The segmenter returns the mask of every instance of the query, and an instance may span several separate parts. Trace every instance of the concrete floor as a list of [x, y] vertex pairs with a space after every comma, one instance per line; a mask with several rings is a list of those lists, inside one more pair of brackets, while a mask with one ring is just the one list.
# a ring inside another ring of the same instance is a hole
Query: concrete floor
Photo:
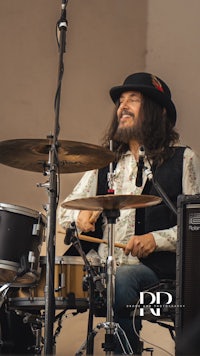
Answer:
[[[69, 316], [63, 319], [63, 327], [60, 334], [57, 339], [56, 350], [56, 355], [61, 356], [70, 356], [75, 355], [78, 350], [80, 349], [86, 338], [87, 332], [88, 312], [83, 313], [75, 316], [70, 316], [70, 311], [68, 311]], [[144, 347], [151, 347], [150, 342], [156, 346], [152, 346], [154, 349], [153, 356], [164, 356], [168, 354], [174, 355], [174, 341], [172, 340], [168, 330], [164, 328], [157, 325], [152, 324], [144, 320], [141, 336], [148, 342], [144, 342]], [[97, 356], [104, 354], [104, 352], [101, 345], [105, 338], [105, 331], [102, 327], [98, 332], [94, 340], [94, 355]], [[100, 323], [106, 320], [103, 318], [94, 318], [94, 328]], [[151, 356], [150, 352], [143, 351], [143, 356]], [[157, 345], [169, 352], [167, 353], [156, 347]]]

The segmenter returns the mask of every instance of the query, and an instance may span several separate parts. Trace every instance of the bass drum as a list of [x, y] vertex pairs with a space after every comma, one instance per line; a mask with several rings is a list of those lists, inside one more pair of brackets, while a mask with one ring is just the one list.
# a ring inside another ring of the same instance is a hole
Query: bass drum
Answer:
[[46, 219], [42, 214], [34, 210], [14, 205], [0, 203], [0, 285], [7, 283], [11, 283], [11, 286], [18, 287], [35, 283], [40, 277], [40, 269], [39, 264], [41, 247], [45, 237], [45, 233]]
[[32, 356], [36, 354], [33, 352], [36, 342], [36, 338], [32, 332], [30, 324], [25, 324], [21, 316], [16, 314], [15, 311], [8, 311], [2, 306], [0, 310], [0, 355], [24, 355], [28, 354]]

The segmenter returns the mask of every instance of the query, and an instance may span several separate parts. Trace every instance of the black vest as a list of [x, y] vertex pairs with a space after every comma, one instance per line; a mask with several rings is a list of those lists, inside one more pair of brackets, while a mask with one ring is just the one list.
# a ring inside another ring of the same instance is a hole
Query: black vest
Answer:
[[[153, 167], [154, 180], [157, 181], [165, 193], [175, 206], [177, 205], [177, 198], [182, 192], [183, 155], [186, 147], [177, 147], [172, 149], [173, 151], [173, 156], [158, 167]], [[135, 234], [138, 235], [144, 234], [153, 231], [167, 229], [177, 224], [177, 217], [166, 205], [163, 200], [160, 204], [151, 207], [136, 209]], [[141, 262], [150, 267], [161, 278], [175, 278], [176, 270], [176, 254], [168, 251], [163, 251], [161, 252], [155, 252], [145, 258], [141, 259]], [[98, 177], [97, 195], [103, 195], [107, 194], [108, 188], [107, 173], [108, 175], [109, 166], [99, 169]], [[102, 221], [102, 216], [100, 216], [96, 224], [96, 228], [95, 232], [90, 232], [85, 235], [101, 238], [103, 234], [101, 229]], [[148, 180], [145, 185], [142, 194], [148, 194], [157, 196], [159, 195], [150, 181]], [[92, 248], [97, 250], [99, 245], [82, 241], [83, 250], [87, 253]], [[68, 250], [66, 254], [78, 254], [73, 247], [73, 252]]]
[[[165, 193], [174, 205], [176, 208], [177, 204], [177, 199], [178, 195], [182, 194], [182, 184], [183, 162], [183, 155], [186, 147], [177, 147], [173, 148], [174, 152], [172, 157], [164, 162], [161, 166], [153, 168], [154, 180], [157, 181]], [[166, 205], [164, 201], [159, 204], [151, 207], [136, 209], [135, 234], [138, 235], [144, 234], [153, 231], [167, 229], [177, 224], [177, 216]], [[145, 258], [141, 259], [141, 262], [150, 267], [161, 278], [175, 278], [176, 270], [176, 254], [172, 252], [163, 251], [161, 252], [155, 252]], [[99, 170], [98, 185], [97, 195], [106, 194], [108, 189], [107, 180], [108, 167]], [[159, 195], [152, 183], [148, 180], [145, 185], [142, 194], [148, 194], [158, 196]]]

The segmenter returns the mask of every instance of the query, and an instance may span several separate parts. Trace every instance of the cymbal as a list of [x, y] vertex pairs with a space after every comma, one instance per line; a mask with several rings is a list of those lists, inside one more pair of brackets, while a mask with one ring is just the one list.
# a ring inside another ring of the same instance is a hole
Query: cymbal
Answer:
[[157, 196], [149, 195], [98, 195], [100, 196], [70, 200], [72, 201], [63, 202], [61, 205], [62, 207], [67, 209], [88, 210], [116, 210], [147, 207], [159, 204], [163, 200]]
[[[49, 150], [51, 146], [51, 141], [47, 139], [16, 139], [14, 140], [9, 140], [0, 142], [0, 163], [15, 168], [37, 172], [43, 172], [48, 165], [49, 154]], [[73, 173], [96, 169], [106, 166], [109, 163], [114, 160], [114, 154], [109, 150], [99, 146], [91, 144], [71, 141], [59, 140], [57, 152], [58, 151], [59, 173]]]

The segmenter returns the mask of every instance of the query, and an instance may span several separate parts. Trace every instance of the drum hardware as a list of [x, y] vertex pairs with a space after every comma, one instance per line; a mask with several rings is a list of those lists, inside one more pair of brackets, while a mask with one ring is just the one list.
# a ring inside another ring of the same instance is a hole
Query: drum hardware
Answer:
[[11, 283], [7, 283], [3, 285], [0, 289], [0, 308], [1, 308], [6, 298], [6, 296], [9, 290]]
[[[41, 313], [40, 308], [37, 313], [37, 308], [32, 311], [28, 312], [25, 307], [25, 310], [21, 309], [20, 306], [15, 305], [14, 312], [21, 317], [24, 324], [30, 324], [31, 330], [35, 338], [35, 342], [32, 346], [31, 344], [28, 348], [28, 351], [35, 355], [39, 355], [43, 354], [44, 342], [44, 335], [43, 337], [44, 331], [43, 333], [45, 322], [44, 324], [45, 316], [45, 311]], [[68, 309], [67, 305], [66, 308], [56, 315], [55, 316], [54, 322], [54, 327], [53, 344], [56, 345], [56, 340], [59, 336], [61, 334], [63, 318], [66, 317], [70, 316], [65, 314]], [[74, 316], [82, 312], [84, 312], [87, 310], [81, 310], [74, 312], [70, 313], [70, 315]], [[55, 326], [56, 322], [58, 326]], [[43, 306], [44, 308], [44, 304], [43, 302]], [[19, 309], [15, 308], [19, 307]]]
[[[119, 342], [125, 354], [133, 354], [133, 352], [125, 333], [118, 323], [114, 323], [113, 318], [114, 287], [114, 276], [115, 272], [114, 249], [113, 226], [120, 214], [118, 210], [114, 210], [110, 211], [103, 211], [107, 219], [109, 228], [108, 245], [108, 255], [106, 263], [107, 273], [107, 288], [106, 292], [107, 297], [106, 322], [98, 324], [94, 330], [93, 327], [93, 319], [95, 311], [95, 304], [94, 297], [95, 283], [94, 285], [95, 279], [93, 275], [89, 280], [90, 284], [89, 290], [90, 290], [89, 306], [90, 304], [89, 313], [88, 324], [87, 337], [86, 341], [81, 345], [80, 349], [76, 352], [76, 356], [82, 355], [85, 348], [88, 355], [92, 355], [94, 350], [94, 338], [98, 331], [102, 328], [106, 331], [105, 342], [101, 345], [108, 356], [112, 351], [114, 351], [116, 337]], [[78, 235], [74, 224], [73, 222], [71, 236], [68, 242], [72, 242], [86, 263], [88, 263], [87, 259], [81, 247], [80, 243], [78, 239]], [[101, 284], [100, 286], [99, 291], [106, 293], [103, 288], [101, 291]], [[90, 273], [92, 269], [89, 268]]]
[[90, 263], [87, 258], [81, 246], [78, 236], [78, 234], [75, 223], [72, 223], [70, 228], [67, 230], [66, 235], [64, 241], [66, 245], [72, 243], [77, 250], [80, 255], [83, 259], [85, 264], [85, 268], [87, 272], [87, 277], [83, 281], [84, 286], [89, 292], [89, 313], [88, 322], [87, 335], [87, 339], [81, 347], [79, 353], [87, 348], [87, 354], [93, 354], [93, 341], [91, 344], [90, 340], [91, 340], [90, 336], [93, 330], [93, 320], [95, 304], [94, 303], [94, 294], [95, 290], [102, 294], [102, 296], [106, 296], [106, 291], [104, 286], [101, 280], [101, 277]]
[[[34, 355], [41, 355], [43, 348], [44, 342], [44, 338], [42, 334], [42, 329], [44, 326], [44, 315], [40, 315], [32, 313], [27, 313], [26, 311], [24, 314], [23, 320], [24, 324], [29, 323], [31, 327], [32, 332], [35, 337], [35, 345], [29, 348], [29, 352], [31, 349], [33, 353], [34, 351]], [[54, 335], [54, 340], [53, 344], [55, 345], [56, 343], [56, 339], [59, 335], [61, 331], [62, 327], [62, 320], [66, 313], [66, 309], [55, 316], [54, 325], [57, 321], [58, 324], [55, 330]], [[20, 312], [21, 313], [23, 314], [24, 313]]]
[[25, 314], [24, 312], [23, 323], [26, 324], [30, 324], [32, 332], [35, 337], [35, 345], [30, 346], [27, 351], [31, 351], [35, 354], [33, 355], [41, 355], [41, 353], [43, 349], [44, 339], [42, 335], [43, 319], [44, 319], [43, 316], [42, 316], [35, 314], [31, 314], [26, 312]]
[[[15, 297], [13, 298], [8, 298], [8, 306], [9, 310], [21, 310], [25, 311], [29, 310], [31, 311], [40, 310], [44, 310], [45, 308], [45, 301], [44, 297], [36, 297], [32, 298], [32, 299], [28, 297], [24, 298], [20, 297]], [[76, 298], [75, 300], [74, 297], [71, 300], [70, 297], [62, 298], [64, 297], [56, 297], [55, 300], [55, 309], [58, 310], [68, 310], [68, 309], [72, 310], [76, 310], [79, 313], [87, 312], [89, 303], [88, 304], [88, 299]]]
[[115, 323], [113, 317], [114, 294], [115, 280], [114, 282], [115, 274], [115, 267], [116, 269], [114, 254], [114, 224], [116, 223], [116, 219], [120, 216], [120, 212], [117, 208], [115, 209], [109, 209], [111, 210], [104, 209], [103, 214], [107, 218], [108, 228], [108, 251], [107, 264], [106, 262], [107, 268], [107, 312], [106, 323], [102, 323], [98, 325], [98, 329], [102, 328], [106, 329], [105, 342], [102, 346], [107, 355], [110, 355], [115, 348], [115, 343], [117, 339], [121, 346], [123, 353], [128, 354], [134, 354], [125, 333], [119, 324]]
[[[99, 324], [97, 328], [98, 330], [102, 328], [106, 329], [105, 342], [103, 345], [105, 353], [109, 354], [114, 351], [116, 338], [118, 340], [125, 354], [133, 354], [132, 350], [128, 340], [124, 332], [119, 325], [113, 321], [114, 290], [115, 263], [114, 254], [114, 224], [116, 223], [116, 219], [120, 216], [120, 209], [125, 209], [145, 207], [155, 205], [161, 202], [161, 198], [155, 196], [145, 195], [138, 196], [134, 195], [119, 195], [110, 194], [93, 197], [85, 198], [64, 202], [61, 207], [65, 208], [83, 210], [97, 210], [102, 211], [108, 222], [108, 255], [106, 263], [107, 269], [107, 308], [106, 323]], [[81, 347], [76, 355], [80, 355], [82, 351], [86, 346], [88, 354], [92, 354], [93, 350], [93, 339], [96, 334], [92, 329], [92, 321], [93, 315], [89, 315], [89, 319], [88, 336], [86, 341]], [[112, 177], [108, 176], [111, 183], [112, 181]], [[112, 186], [109, 191], [113, 191]], [[82, 251], [79, 251], [82, 257]], [[73, 236], [74, 230], [72, 234]]]
[[71, 225], [71, 226], [67, 231], [64, 241], [65, 244], [67, 245], [71, 243], [72, 243], [79, 253], [83, 260], [85, 265], [85, 269], [87, 273], [87, 281], [90, 281], [91, 278], [94, 285], [96, 290], [102, 293], [103, 293], [105, 288], [101, 281], [101, 277], [90, 263], [87, 258], [83, 250], [78, 237], [78, 233], [74, 221]]
[[[106, 318], [107, 322], [105, 323], [98, 324], [97, 328], [98, 330], [102, 328], [106, 329], [105, 342], [103, 345], [104, 351], [108, 354], [114, 350], [115, 344], [114, 338], [117, 338], [119, 341], [123, 351], [126, 354], [132, 354], [132, 350], [128, 340], [123, 330], [118, 324], [113, 322], [113, 304], [114, 294], [113, 296], [114, 288], [113, 282], [114, 272], [114, 261], [113, 257], [114, 253], [114, 242], [109, 250], [106, 266], [107, 266], [107, 303]], [[95, 289], [101, 292], [102, 294], [105, 293], [105, 289], [101, 282], [100, 276], [95, 274], [94, 270], [87, 259], [85, 254], [81, 246], [76, 228], [75, 223], [71, 223], [71, 228], [67, 230], [67, 233], [64, 240], [66, 244], [72, 243], [82, 257], [85, 263], [86, 269], [88, 272], [89, 292], [90, 290], [89, 299], [89, 314], [88, 323], [87, 338], [86, 340], [76, 354], [77, 355], [82, 355], [82, 352], [86, 349], [87, 354], [89, 355], [93, 354], [94, 348], [94, 337], [96, 334], [93, 329], [93, 319], [95, 311], [95, 307], [94, 294]], [[114, 211], [106, 211], [104, 212], [110, 226], [111, 232], [111, 240], [113, 243], [113, 225], [115, 222], [117, 217], [119, 217], [119, 211], [118, 210]], [[108, 248], [109, 246], [109, 240], [108, 242]]]

